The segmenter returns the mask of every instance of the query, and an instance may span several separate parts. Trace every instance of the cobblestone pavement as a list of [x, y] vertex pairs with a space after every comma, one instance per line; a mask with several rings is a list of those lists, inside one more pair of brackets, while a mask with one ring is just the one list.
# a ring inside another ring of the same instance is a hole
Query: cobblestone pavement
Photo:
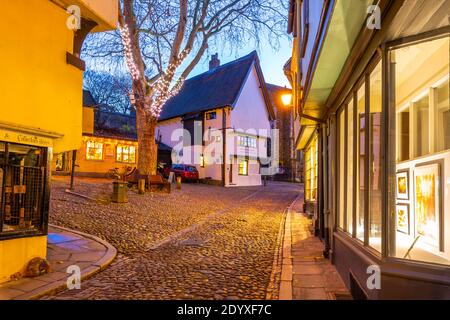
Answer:
[[[278, 234], [284, 211], [298, 194], [297, 184], [271, 183], [266, 187], [238, 188], [226, 188], [202, 185], [184, 184], [182, 190], [175, 190], [170, 194], [148, 194], [141, 196], [132, 191], [129, 192], [130, 203], [124, 205], [97, 203], [73, 196], [64, 192], [67, 183], [57, 181], [53, 186], [50, 222], [95, 235], [108, 241], [118, 249], [119, 253], [117, 258], [109, 268], [83, 283], [81, 290], [65, 291], [43, 299], [265, 299], [270, 279]], [[98, 183], [84, 182], [78, 184], [76, 191], [101, 200], [110, 192], [110, 183]]]

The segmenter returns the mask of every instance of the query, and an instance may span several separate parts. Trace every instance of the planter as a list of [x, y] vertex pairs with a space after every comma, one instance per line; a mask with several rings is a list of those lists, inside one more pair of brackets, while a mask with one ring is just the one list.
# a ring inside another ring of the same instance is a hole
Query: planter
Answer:
[[116, 203], [127, 203], [128, 201], [127, 193], [128, 191], [128, 184], [129, 183], [125, 182], [114, 181], [113, 184], [113, 190], [112, 201]]

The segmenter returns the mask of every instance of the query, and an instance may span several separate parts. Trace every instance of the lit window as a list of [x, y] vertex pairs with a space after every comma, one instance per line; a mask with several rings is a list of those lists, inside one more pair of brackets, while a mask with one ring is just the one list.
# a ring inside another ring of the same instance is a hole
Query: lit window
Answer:
[[103, 143], [97, 142], [89, 141], [87, 142], [86, 153], [86, 159], [89, 160], [103, 160]]
[[[389, 213], [389, 255], [398, 258], [439, 264], [450, 265], [449, 227], [450, 217], [450, 193], [446, 191], [450, 185], [450, 106], [449, 91], [450, 36], [391, 49], [389, 53], [389, 60], [390, 71], [394, 76], [389, 89], [389, 95], [394, 98], [389, 106], [390, 116], [395, 118], [396, 131], [389, 134], [388, 141], [395, 141], [395, 156], [389, 152], [389, 172], [396, 172], [388, 179], [390, 190], [395, 190], [388, 203]], [[379, 119], [373, 119], [374, 126], [378, 124]], [[374, 166], [373, 171], [377, 170], [379, 166]]]
[[238, 162], [239, 167], [238, 174], [241, 175], [248, 175], [248, 160], [244, 159], [239, 159]]
[[306, 179], [305, 184], [305, 197], [306, 201], [316, 201], [317, 188], [317, 184], [318, 154], [317, 155], [318, 147], [318, 139], [316, 134], [312, 141], [306, 150], [305, 155], [305, 175]]
[[116, 160], [117, 162], [130, 163], [135, 163], [136, 157], [136, 150], [135, 146], [119, 145], [118, 145], [116, 149]]
[[201, 167], [205, 167], [204, 155], [201, 155], [200, 158], [200, 165]]
[[215, 111], [214, 112], [210, 112], [206, 113], [206, 120], [213, 120], [217, 118], [217, 115]]
[[244, 136], [238, 136], [238, 145], [244, 147], [249, 147], [256, 148], [257, 146], [257, 142], [256, 138], [252, 137]]

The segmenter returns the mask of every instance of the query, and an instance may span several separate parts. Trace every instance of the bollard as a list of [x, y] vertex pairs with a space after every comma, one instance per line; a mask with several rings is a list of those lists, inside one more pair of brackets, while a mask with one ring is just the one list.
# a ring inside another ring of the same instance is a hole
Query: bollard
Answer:
[[138, 193], [142, 195], [143, 194], [145, 194], [145, 187], [146, 183], [145, 179], [139, 179], [138, 184]]
[[177, 189], [181, 189], [181, 184], [182, 180], [181, 177], [177, 176], [179, 177], [176, 177]]

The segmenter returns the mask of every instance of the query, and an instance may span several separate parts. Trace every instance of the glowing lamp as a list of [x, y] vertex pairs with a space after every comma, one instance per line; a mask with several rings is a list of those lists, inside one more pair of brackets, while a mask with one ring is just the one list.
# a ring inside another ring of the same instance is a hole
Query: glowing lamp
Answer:
[[281, 99], [284, 106], [291, 106], [292, 104], [292, 94], [285, 94], [281, 96]]

